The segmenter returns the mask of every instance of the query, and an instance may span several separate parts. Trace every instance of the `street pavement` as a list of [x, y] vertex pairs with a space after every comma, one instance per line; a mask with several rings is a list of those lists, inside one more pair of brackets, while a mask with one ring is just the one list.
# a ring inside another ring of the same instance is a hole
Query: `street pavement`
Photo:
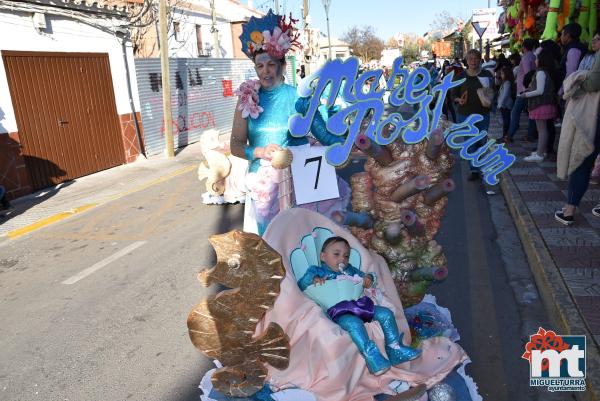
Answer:
[[[13, 401], [54, 400], [140, 400], [179, 401], [198, 400], [200, 378], [213, 364], [193, 347], [187, 335], [186, 316], [195, 304], [215, 290], [202, 288], [196, 280], [196, 272], [215, 263], [215, 256], [207, 240], [209, 235], [242, 227], [243, 205], [207, 206], [201, 203], [202, 184], [197, 179], [194, 166], [201, 159], [188, 156], [187, 161], [162, 161], [162, 170], [145, 170], [145, 180], [135, 181], [125, 172], [87, 177], [86, 188], [97, 187], [96, 206], [11, 239], [5, 237], [0, 246], [0, 314], [3, 323], [0, 327], [0, 399]], [[527, 362], [520, 358], [525, 343], [538, 326], [551, 327], [502, 195], [487, 197], [481, 184], [466, 182], [467, 166], [459, 161], [453, 173], [458, 187], [452, 194], [437, 240], [443, 245], [449, 261], [449, 278], [444, 282], [431, 287], [441, 305], [449, 308], [462, 338], [460, 342], [474, 362], [467, 367], [485, 400], [571, 400], [572, 394], [554, 394], [530, 388]], [[37, 205], [60, 199], [65, 209], [73, 210], [89, 201], [75, 183], [58, 190], [52, 198]], [[121, 192], [104, 199], [103, 191], [119, 187]], [[353, 163], [342, 175], [360, 169], [360, 163]]]
[[202, 288], [196, 279], [197, 272], [216, 263], [207, 238], [210, 234], [240, 228], [243, 211], [242, 206], [204, 207], [200, 201], [201, 187], [194, 172], [190, 171], [7, 243], [0, 248], [1, 271], [0, 290], [2, 324], [0, 328], [0, 400], [57, 400], [199, 400], [197, 386], [202, 375], [210, 366], [210, 362], [194, 349], [188, 337], [186, 323], [187, 314], [197, 302], [212, 291]]

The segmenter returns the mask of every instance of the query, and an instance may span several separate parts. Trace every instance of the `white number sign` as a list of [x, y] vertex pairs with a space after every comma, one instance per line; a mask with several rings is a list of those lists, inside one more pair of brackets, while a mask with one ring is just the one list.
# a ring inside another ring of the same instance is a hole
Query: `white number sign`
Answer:
[[339, 192], [335, 168], [328, 163], [325, 157], [326, 147], [320, 146], [300, 146], [289, 148], [293, 155], [293, 159], [291, 167], [295, 196], [297, 204], [304, 204], [324, 200], [331, 199], [339, 197]]

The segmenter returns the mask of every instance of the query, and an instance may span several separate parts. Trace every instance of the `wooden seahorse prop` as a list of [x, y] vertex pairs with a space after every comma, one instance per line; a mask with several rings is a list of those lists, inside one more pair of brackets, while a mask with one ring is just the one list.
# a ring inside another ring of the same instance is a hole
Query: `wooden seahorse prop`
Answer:
[[235, 230], [225, 234], [211, 236], [209, 240], [217, 253], [217, 262], [214, 267], [201, 271], [197, 277], [203, 286], [207, 287], [216, 282], [229, 288], [203, 300], [191, 310], [187, 320], [190, 338], [194, 346], [210, 358], [217, 359], [223, 364], [223, 368], [216, 370], [212, 377], [212, 385], [219, 391], [229, 396], [238, 397], [246, 397], [255, 393], [263, 387], [267, 374], [265, 362], [278, 369], [286, 369], [289, 363], [290, 346], [288, 337], [279, 325], [271, 323], [265, 332], [257, 338], [253, 338], [256, 326], [267, 310], [271, 308], [280, 292], [280, 282], [286, 274], [279, 254], [266, 244], [258, 235]]

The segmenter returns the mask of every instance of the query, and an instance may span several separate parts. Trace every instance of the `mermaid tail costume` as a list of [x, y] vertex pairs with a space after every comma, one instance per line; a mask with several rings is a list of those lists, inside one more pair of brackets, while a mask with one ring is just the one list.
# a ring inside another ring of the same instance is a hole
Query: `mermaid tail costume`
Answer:
[[[348, 333], [365, 359], [369, 372], [375, 375], [384, 374], [392, 365], [397, 365], [415, 359], [420, 356], [421, 350], [402, 345], [403, 334], [399, 333], [394, 314], [390, 309], [374, 304], [370, 298], [365, 296], [355, 301], [342, 301], [327, 310], [329, 316]], [[318, 277], [328, 280], [335, 280], [339, 275], [358, 276], [364, 279], [365, 273], [349, 264], [342, 273], [334, 271], [322, 262], [322, 266], [310, 266], [304, 275], [298, 280], [298, 284], [302, 291], [313, 283], [314, 278]], [[386, 359], [375, 344], [368, 336], [364, 324], [373, 320], [378, 321], [384, 334], [385, 343]], [[373, 281], [375, 286], [375, 276], [371, 274]]]

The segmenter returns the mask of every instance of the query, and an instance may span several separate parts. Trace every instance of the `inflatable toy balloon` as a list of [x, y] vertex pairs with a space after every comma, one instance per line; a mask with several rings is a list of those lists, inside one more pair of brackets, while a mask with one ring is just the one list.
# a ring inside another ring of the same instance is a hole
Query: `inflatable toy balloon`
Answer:
[[558, 24], [557, 29], [558, 31], [562, 31], [562, 29], [567, 22], [570, 14], [570, 6], [572, 1], [570, 0], [562, 0], [561, 5], [561, 9], [558, 15]]
[[580, 38], [581, 42], [585, 43], [589, 41], [590, 37], [589, 32], [589, 21], [591, 0], [582, 0], [581, 6], [579, 10], [579, 15], [578, 22], [582, 29]]
[[553, 41], [557, 39], [557, 25], [558, 13], [560, 5], [560, 0], [550, 0], [550, 6], [548, 14], [546, 18], [546, 23], [544, 31], [541, 36], [541, 40], [553, 40]]
[[535, 17], [532, 8], [529, 8], [528, 11], [526, 18], [525, 18], [523, 26], [528, 32], [532, 32], [534, 30], [535, 26]]
[[570, 0], [568, 17], [567, 18], [566, 23], [568, 23], [573, 16], [574, 18], [575, 12], [575, 8], [577, 4], [577, 0]]
[[526, 0], [526, 5], [529, 7], [537, 8], [544, 0]]
[[588, 29], [590, 42], [590, 49], [591, 47], [591, 40], [593, 36], [596, 31], [598, 24], [598, 10], [600, 6], [600, 0], [592, 0], [591, 5], [589, 19], [589, 25]]

